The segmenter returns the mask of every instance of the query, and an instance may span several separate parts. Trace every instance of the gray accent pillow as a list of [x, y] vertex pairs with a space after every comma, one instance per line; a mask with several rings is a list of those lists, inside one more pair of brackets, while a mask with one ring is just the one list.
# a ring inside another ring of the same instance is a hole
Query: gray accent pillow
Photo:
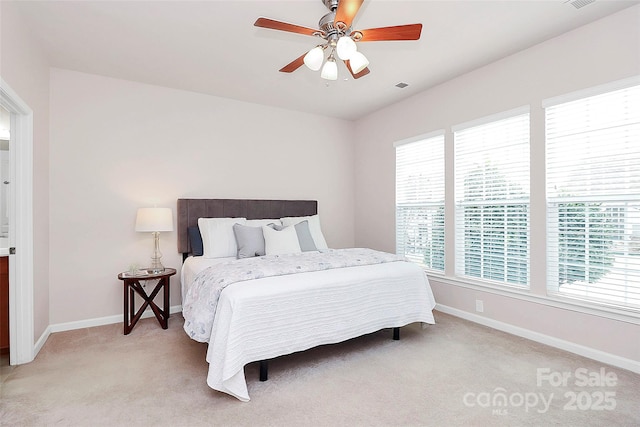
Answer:
[[261, 227], [252, 227], [239, 224], [234, 224], [233, 229], [236, 239], [238, 249], [237, 254], [238, 259], [265, 255], [265, 242], [262, 229]]
[[192, 226], [188, 228], [188, 233], [191, 249], [191, 254], [194, 256], [203, 256], [203, 243], [200, 231], [198, 226]]
[[305, 220], [300, 222], [294, 226], [297, 234], [301, 250], [303, 251], [318, 251], [310, 231], [309, 224], [307, 220]]
[[[308, 221], [304, 220], [294, 225], [298, 239], [300, 247], [302, 252], [309, 251], [316, 251], [318, 250], [311, 234]], [[273, 224], [267, 225], [277, 231], [279, 231], [285, 228], [285, 226]]]

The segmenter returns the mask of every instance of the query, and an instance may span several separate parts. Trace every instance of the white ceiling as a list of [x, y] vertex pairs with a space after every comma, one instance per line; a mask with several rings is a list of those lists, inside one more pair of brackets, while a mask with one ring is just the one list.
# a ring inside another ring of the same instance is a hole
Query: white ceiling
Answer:
[[[359, 50], [369, 58], [371, 74], [354, 81], [343, 66], [339, 66], [340, 80], [329, 83], [304, 66], [291, 74], [277, 72], [280, 68], [317, 44], [313, 37], [253, 27], [253, 22], [261, 16], [315, 28], [319, 19], [328, 12], [321, 0], [276, 1], [209, 0], [200, 1], [25, 1], [17, 3], [26, 25], [43, 46], [51, 66], [208, 94], [250, 102], [353, 120], [491, 62], [638, 3], [634, 1], [599, 0], [578, 9], [567, 0], [509, 1], [422, 1], [366, 0], [354, 21], [353, 29], [362, 29], [414, 23], [423, 23], [422, 38], [418, 41], [359, 43]], [[394, 86], [404, 81], [410, 85], [402, 90]]]

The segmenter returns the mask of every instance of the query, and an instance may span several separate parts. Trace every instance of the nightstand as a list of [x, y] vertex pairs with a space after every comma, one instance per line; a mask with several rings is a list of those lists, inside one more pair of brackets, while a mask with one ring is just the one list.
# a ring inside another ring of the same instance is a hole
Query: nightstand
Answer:
[[[124, 334], [128, 335], [141, 317], [146, 308], [150, 306], [163, 329], [167, 329], [170, 312], [169, 299], [170, 277], [176, 274], [176, 270], [172, 268], [166, 268], [163, 272], [155, 274], [132, 274], [125, 272], [119, 274], [118, 279], [122, 280], [124, 285]], [[141, 282], [152, 281], [158, 280], [150, 294], [147, 294]], [[161, 290], [163, 290], [164, 302], [162, 311], [153, 300]], [[135, 311], [135, 295], [136, 293], [142, 297], [144, 302], [136, 313]]]

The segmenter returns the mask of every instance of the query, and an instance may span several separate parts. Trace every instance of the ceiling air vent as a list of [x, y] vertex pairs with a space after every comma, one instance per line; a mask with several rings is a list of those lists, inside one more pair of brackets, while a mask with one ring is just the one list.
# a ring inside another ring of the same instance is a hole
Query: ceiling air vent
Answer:
[[575, 0], [566, 2], [572, 5], [577, 9], [579, 9], [592, 3], [596, 1], [594, 0]]
[[407, 87], [408, 85], [407, 83], [401, 82], [395, 85], [395, 86], [402, 89], [403, 88]]

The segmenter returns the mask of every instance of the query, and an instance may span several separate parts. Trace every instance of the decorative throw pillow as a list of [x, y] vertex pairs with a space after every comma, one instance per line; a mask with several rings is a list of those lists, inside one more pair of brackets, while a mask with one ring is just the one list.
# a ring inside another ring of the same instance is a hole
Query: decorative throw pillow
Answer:
[[294, 217], [289, 217], [281, 218], [282, 223], [285, 227], [287, 226], [294, 225], [303, 221], [307, 220], [309, 224], [309, 229], [314, 242], [317, 249], [319, 250], [328, 248], [327, 244], [322, 232], [320, 224], [319, 215], [312, 215], [314, 216]]
[[[302, 252], [311, 251], [317, 251], [314, 241], [309, 229], [308, 221], [304, 220], [293, 226], [295, 228], [301, 250]], [[269, 224], [270, 227], [278, 231], [283, 230], [285, 227], [281, 225], [273, 224]]]
[[303, 252], [308, 251], [318, 251], [310, 231], [308, 220], [304, 220], [294, 225], [300, 246], [300, 247]]
[[188, 234], [191, 250], [191, 254], [194, 256], [203, 256], [203, 243], [201, 235], [198, 226], [192, 226], [188, 228]]
[[269, 226], [263, 226], [262, 229], [265, 242], [265, 251], [266, 255], [275, 255], [295, 253], [300, 253], [301, 250], [296, 231], [294, 227], [286, 227], [281, 230], [277, 230]]
[[239, 224], [234, 224], [233, 229], [235, 236], [238, 249], [237, 254], [238, 259], [265, 255], [265, 242], [262, 227], [247, 226]]
[[203, 257], [208, 258], [237, 257], [237, 245], [233, 229], [233, 225], [237, 223], [242, 224], [246, 222], [246, 218], [198, 218], [198, 226], [200, 230], [203, 242]]

